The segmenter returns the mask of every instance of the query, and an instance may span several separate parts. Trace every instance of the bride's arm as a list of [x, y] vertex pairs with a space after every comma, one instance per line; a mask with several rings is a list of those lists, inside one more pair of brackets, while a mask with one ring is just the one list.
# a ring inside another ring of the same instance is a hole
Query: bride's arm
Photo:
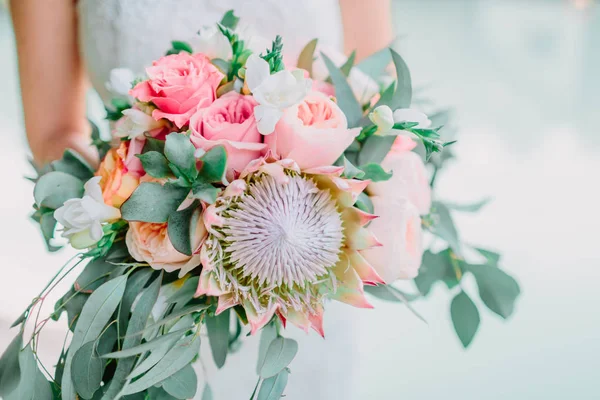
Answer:
[[75, 0], [11, 0], [10, 6], [17, 43], [20, 80], [27, 138], [36, 163], [42, 165], [60, 157], [66, 148], [72, 148], [83, 154], [88, 160], [95, 162], [97, 156], [90, 145], [89, 133], [90, 129], [85, 117], [85, 99], [86, 83], [77, 43], [77, 26]]
[[345, 52], [349, 54], [356, 49], [358, 61], [387, 46], [392, 42], [393, 37], [393, 33], [391, 21], [391, 0], [340, 0], [342, 19], [344, 28]]

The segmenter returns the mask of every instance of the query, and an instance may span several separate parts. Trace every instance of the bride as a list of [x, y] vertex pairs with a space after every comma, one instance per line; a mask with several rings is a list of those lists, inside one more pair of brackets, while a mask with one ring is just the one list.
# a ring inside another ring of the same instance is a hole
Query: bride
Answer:
[[[240, 18], [243, 30], [269, 39], [280, 33], [284, 40], [284, 54], [292, 59], [310, 39], [319, 37], [319, 43], [347, 54], [355, 49], [359, 60], [391, 43], [390, 0], [110, 0], [11, 0], [11, 9], [17, 41], [20, 78], [28, 141], [36, 163], [41, 165], [60, 157], [66, 148], [72, 148], [83, 154], [90, 162], [97, 163], [98, 156], [90, 145], [90, 132], [85, 113], [85, 94], [90, 83], [107, 105], [111, 96], [106, 85], [113, 68], [127, 68], [139, 73], [168, 50], [171, 40], [190, 40], [201, 27], [217, 23], [227, 10], [233, 9]], [[358, 353], [359, 335], [350, 318], [349, 306], [330, 304], [340, 310], [328, 313], [331, 319], [324, 321], [327, 340], [292, 329], [285, 333], [299, 340], [301, 351], [292, 365], [292, 374], [286, 393], [289, 399], [356, 399], [360, 372]], [[199, 367], [199, 382], [209, 382], [217, 399], [248, 399], [255, 382], [254, 364], [256, 359], [257, 338], [248, 338], [239, 352], [231, 356], [223, 370], [216, 372], [206, 345], [202, 354], [204, 371]]]

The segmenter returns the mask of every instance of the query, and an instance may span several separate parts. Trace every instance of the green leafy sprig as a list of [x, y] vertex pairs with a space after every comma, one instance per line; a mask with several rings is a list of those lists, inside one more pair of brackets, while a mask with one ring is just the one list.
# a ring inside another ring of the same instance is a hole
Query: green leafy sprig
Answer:
[[269, 63], [271, 73], [274, 73], [283, 70], [285, 67], [283, 63], [283, 56], [282, 52], [283, 48], [283, 44], [282, 37], [278, 34], [272, 44], [271, 48], [266, 50], [265, 54], [261, 54], [261, 58], [262, 58]]

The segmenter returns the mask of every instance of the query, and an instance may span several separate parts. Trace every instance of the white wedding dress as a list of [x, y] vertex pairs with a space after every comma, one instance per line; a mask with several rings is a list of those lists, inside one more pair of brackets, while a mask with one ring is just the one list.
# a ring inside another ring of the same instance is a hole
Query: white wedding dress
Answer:
[[[294, 58], [310, 39], [319, 38], [320, 43], [341, 51], [343, 42], [341, 19], [338, 0], [79, 0], [78, 7], [80, 30], [80, 46], [90, 80], [104, 102], [108, 105], [111, 96], [105, 85], [113, 68], [128, 68], [138, 74], [169, 49], [171, 40], [190, 40], [201, 27], [218, 22], [227, 10], [232, 9], [241, 17], [240, 30], [253, 32], [265, 38], [272, 39], [279, 33], [284, 38], [284, 53]], [[298, 340], [300, 346], [298, 355], [291, 365], [291, 373], [285, 394], [289, 400], [355, 400], [359, 375], [358, 356], [359, 330], [353, 320], [359, 316], [360, 311], [339, 303], [328, 303], [325, 318], [326, 341], [313, 332], [308, 335], [292, 326], [284, 334]], [[245, 400], [249, 398], [256, 382], [255, 369], [258, 337], [247, 337], [239, 352], [230, 355], [224, 368], [217, 371], [205, 340], [202, 355], [206, 373], [198, 366], [199, 385], [208, 382], [212, 388], [215, 400]], [[201, 398], [201, 386], [196, 398]]]

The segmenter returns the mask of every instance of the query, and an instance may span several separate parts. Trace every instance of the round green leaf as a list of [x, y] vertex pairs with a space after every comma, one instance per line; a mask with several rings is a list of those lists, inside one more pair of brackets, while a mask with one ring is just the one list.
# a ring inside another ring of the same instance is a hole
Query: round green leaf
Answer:
[[297, 353], [298, 349], [298, 345], [296, 340], [279, 337], [271, 342], [268, 349], [263, 363], [258, 374], [264, 379], [273, 377], [289, 365]]
[[257, 400], [280, 400], [287, 384], [289, 372], [286, 368], [274, 376], [263, 381], [260, 390], [258, 394]]
[[128, 221], [136, 221], [162, 223], [167, 222], [169, 215], [177, 209], [183, 201], [189, 192], [188, 188], [181, 187], [168, 183], [164, 185], [154, 182], [144, 182], [134, 191], [132, 195], [121, 207], [122, 218]]
[[44, 206], [52, 209], [56, 209], [62, 206], [66, 200], [74, 198], [81, 198], [84, 192], [83, 183], [81, 180], [69, 174], [58, 171], [54, 171], [46, 174], [39, 178], [34, 189], [34, 197], [36, 204], [40, 207]]
[[103, 371], [103, 361], [97, 356], [95, 346], [95, 341], [90, 341], [82, 346], [76, 351], [71, 364], [71, 374], [74, 387], [78, 394], [84, 399], [91, 399], [95, 393], [100, 387]]
[[226, 310], [219, 315], [212, 317], [207, 317], [206, 321], [206, 325], [211, 349], [214, 361], [218, 368], [221, 368], [225, 363], [227, 355], [229, 343], [230, 310]]
[[465, 348], [471, 343], [478, 329], [480, 322], [480, 317], [476, 306], [467, 294], [461, 291], [460, 293], [455, 296], [451, 304], [451, 316], [455, 330], [461, 342]]

